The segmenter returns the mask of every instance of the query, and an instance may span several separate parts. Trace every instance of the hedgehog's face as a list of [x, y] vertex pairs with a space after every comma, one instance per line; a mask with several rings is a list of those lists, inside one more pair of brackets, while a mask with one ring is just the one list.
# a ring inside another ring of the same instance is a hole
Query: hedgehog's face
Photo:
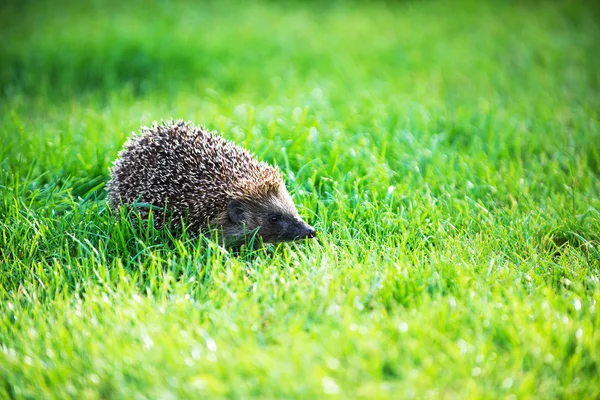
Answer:
[[266, 243], [275, 243], [315, 237], [315, 229], [301, 219], [287, 191], [281, 192], [260, 200], [230, 200], [227, 211], [228, 216], [227, 221], [224, 225], [224, 233], [241, 238], [247, 237], [255, 233]]

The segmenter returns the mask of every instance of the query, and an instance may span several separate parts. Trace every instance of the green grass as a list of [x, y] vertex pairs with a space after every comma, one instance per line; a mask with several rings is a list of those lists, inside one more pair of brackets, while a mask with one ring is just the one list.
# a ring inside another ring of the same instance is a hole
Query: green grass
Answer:
[[[0, 11], [0, 398], [197, 398], [210, 397], [527, 398], [600, 398], [600, 97], [600, 13], [587, 2], [353, 2], [328, 5], [266, 2], [248, 4], [143, 2], [120, 4], [41, 1], [5, 4]], [[112, 161], [130, 133], [158, 119], [182, 118], [207, 125], [282, 168], [301, 215], [319, 230], [318, 240], [230, 255], [210, 241], [131, 227], [131, 223], [108, 212], [104, 188]]]

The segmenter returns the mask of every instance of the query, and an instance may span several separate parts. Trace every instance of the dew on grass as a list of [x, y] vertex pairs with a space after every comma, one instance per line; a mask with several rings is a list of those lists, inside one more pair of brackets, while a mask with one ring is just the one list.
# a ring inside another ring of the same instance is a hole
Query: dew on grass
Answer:
[[576, 298], [573, 303], [574, 307], [576, 311], [580, 311], [581, 309], [581, 301], [577, 298]]
[[407, 323], [403, 321], [398, 325], [398, 330], [403, 333], [406, 333], [408, 331], [409, 327]]
[[217, 347], [216, 343], [211, 337], [207, 337], [206, 339], [206, 343], [208, 350], [212, 352], [216, 352], [217, 351]]
[[192, 350], [191, 354], [193, 359], [195, 360], [199, 360], [201, 355], [201, 349], [197, 346], [195, 346]]
[[335, 394], [339, 393], [339, 387], [335, 380], [331, 378], [326, 376], [327, 377], [323, 377], [322, 382], [323, 391], [327, 394]]
[[389, 198], [391, 197], [395, 189], [395, 187], [393, 186], [389, 186], [386, 193], [386, 197]]
[[450, 297], [449, 300], [449, 304], [452, 309], [456, 308], [457, 304], [455, 299], [453, 298], [455, 297]]
[[154, 347], [154, 343], [152, 339], [147, 335], [146, 334], [143, 338], [144, 346], [146, 349], [151, 349]]
[[334, 370], [338, 369], [340, 365], [340, 361], [335, 358], [331, 357], [328, 357], [326, 363], [328, 368]]

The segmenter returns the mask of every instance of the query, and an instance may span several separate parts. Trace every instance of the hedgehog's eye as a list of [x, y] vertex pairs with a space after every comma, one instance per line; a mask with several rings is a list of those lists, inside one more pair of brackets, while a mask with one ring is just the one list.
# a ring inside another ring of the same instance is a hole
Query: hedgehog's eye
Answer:
[[269, 219], [271, 223], [275, 223], [279, 221], [282, 218], [278, 215], [271, 215]]

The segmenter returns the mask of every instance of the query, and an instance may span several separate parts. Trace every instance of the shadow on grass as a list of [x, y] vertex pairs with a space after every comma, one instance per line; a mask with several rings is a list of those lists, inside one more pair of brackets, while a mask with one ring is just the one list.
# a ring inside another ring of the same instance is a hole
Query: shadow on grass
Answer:
[[581, 252], [588, 260], [596, 263], [600, 267], [600, 213], [594, 209], [590, 209], [571, 224], [566, 224], [552, 229], [541, 237], [542, 246], [545, 250], [550, 252], [555, 259], [563, 254], [571, 249]]

